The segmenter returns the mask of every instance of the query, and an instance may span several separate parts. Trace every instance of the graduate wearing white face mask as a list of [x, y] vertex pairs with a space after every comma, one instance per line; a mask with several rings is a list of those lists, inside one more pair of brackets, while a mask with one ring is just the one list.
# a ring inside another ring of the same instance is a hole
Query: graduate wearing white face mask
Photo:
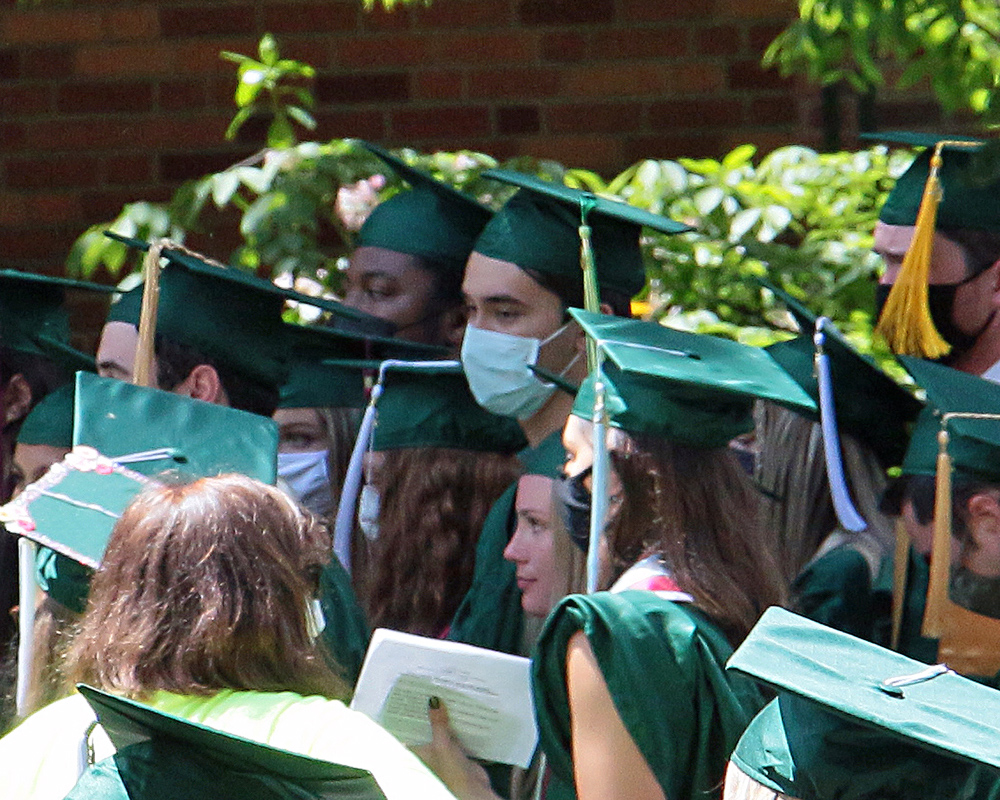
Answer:
[[[573, 403], [573, 392], [587, 374], [583, 331], [568, 317], [567, 308], [583, 306], [583, 283], [580, 256], [581, 199], [586, 205], [603, 312], [630, 316], [630, 299], [644, 287], [645, 273], [638, 241], [643, 225], [669, 234], [687, 230], [686, 226], [634, 207], [516, 173], [493, 170], [485, 175], [521, 188], [484, 228], [466, 265], [463, 288], [469, 318], [462, 349], [462, 361], [473, 395], [484, 408], [517, 419], [530, 445], [519, 455], [525, 473], [559, 478], [565, 457], [560, 435]], [[449, 638], [511, 653], [522, 649], [521, 604], [512, 566], [502, 558], [509, 538], [516, 484], [512, 484], [491, 510], [477, 548], [476, 575], [451, 627]]]

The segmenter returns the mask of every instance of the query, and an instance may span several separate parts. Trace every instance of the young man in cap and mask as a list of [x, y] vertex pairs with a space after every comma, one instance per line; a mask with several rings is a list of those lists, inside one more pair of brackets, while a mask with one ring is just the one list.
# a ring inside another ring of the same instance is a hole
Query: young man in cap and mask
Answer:
[[[983, 184], [977, 175], [976, 152], [983, 143], [973, 139], [945, 139], [937, 135], [897, 133], [879, 137], [901, 144], [926, 147], [900, 177], [882, 208], [874, 235], [874, 250], [887, 264], [876, 292], [876, 305], [880, 316], [878, 328], [895, 352], [932, 358], [947, 357], [950, 366], [1000, 382], [1000, 273], [1000, 180]], [[923, 294], [927, 300], [927, 313], [920, 311]]]
[[[554, 479], [560, 476], [565, 457], [560, 435], [573, 404], [573, 394], [587, 373], [583, 333], [569, 317], [567, 308], [584, 306], [579, 233], [582, 208], [586, 209], [603, 311], [628, 316], [630, 299], [644, 287], [645, 273], [639, 240], [643, 225], [669, 234], [687, 230], [686, 226], [631, 206], [509, 171], [489, 171], [485, 176], [521, 187], [485, 227], [466, 266], [463, 288], [469, 318], [462, 347], [462, 361], [475, 400], [489, 411], [517, 419], [530, 445], [520, 456], [525, 473]], [[487, 519], [477, 547], [476, 575], [450, 631], [450, 638], [511, 652], [522, 649], [521, 605], [512, 565], [502, 557], [511, 534], [516, 483], [496, 502]]]

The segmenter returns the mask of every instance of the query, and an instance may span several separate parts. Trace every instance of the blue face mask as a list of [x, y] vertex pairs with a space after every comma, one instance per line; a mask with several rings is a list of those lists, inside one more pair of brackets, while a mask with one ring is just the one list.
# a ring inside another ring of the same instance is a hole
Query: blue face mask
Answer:
[[327, 464], [329, 455], [328, 450], [300, 453], [278, 453], [278, 476], [288, 487], [293, 497], [303, 506], [317, 515], [325, 518], [332, 510], [334, 505], [331, 491]]
[[[524, 420], [529, 418], [541, 409], [557, 387], [553, 384], [542, 382], [529, 367], [536, 366], [540, 347], [552, 340], [565, 330], [565, 324], [544, 340], [482, 329], [467, 325], [461, 351], [461, 359], [471, 392], [480, 406], [498, 415]], [[562, 372], [569, 369], [573, 361]]]

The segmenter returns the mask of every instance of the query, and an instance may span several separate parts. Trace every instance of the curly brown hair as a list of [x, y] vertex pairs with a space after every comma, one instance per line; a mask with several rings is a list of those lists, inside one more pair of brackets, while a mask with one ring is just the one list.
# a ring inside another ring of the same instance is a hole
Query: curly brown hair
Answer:
[[361, 593], [370, 624], [435, 637], [447, 627], [471, 583], [477, 539], [491, 505], [518, 476], [518, 462], [514, 456], [447, 448], [414, 448], [384, 451], [384, 460], [374, 479], [381, 495], [378, 539], [371, 546], [368, 578]]
[[317, 590], [320, 567], [330, 559], [331, 543], [327, 529], [278, 490], [242, 475], [223, 475], [184, 485], [169, 485], [144, 491], [125, 511], [114, 528], [103, 562], [93, 581], [87, 609], [68, 655], [67, 674], [71, 679], [140, 700], [159, 690], [205, 696], [221, 689], [286, 691], [342, 698], [346, 690], [328, 657], [310, 635], [306, 611]]
[[785, 602], [786, 589], [772, 545], [767, 542], [759, 522], [759, 498], [750, 480], [728, 447], [707, 449], [684, 446], [653, 436], [627, 435], [611, 454], [613, 465], [624, 487], [622, 508], [608, 526], [609, 551], [617, 570], [653, 553], [662, 557], [680, 587], [693, 596], [695, 605], [714, 620], [734, 645], [741, 641], [767, 607]]

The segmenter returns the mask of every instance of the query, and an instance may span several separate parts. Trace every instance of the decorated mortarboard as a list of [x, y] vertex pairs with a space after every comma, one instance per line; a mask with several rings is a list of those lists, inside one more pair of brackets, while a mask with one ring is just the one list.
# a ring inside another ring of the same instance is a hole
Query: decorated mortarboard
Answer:
[[72, 291], [111, 294], [115, 287], [75, 280], [2, 269], [0, 273], [0, 345], [26, 354], [43, 356], [71, 369], [93, 369], [93, 359], [71, 347], [69, 320], [64, 304], [66, 293]]
[[[320, 760], [266, 745], [174, 716], [140, 703], [113, 695], [85, 685], [78, 685], [78, 689], [94, 710], [101, 724], [118, 751], [114, 758], [115, 771], [130, 800], [157, 800], [167, 797], [179, 797], [212, 799], [250, 797], [271, 800], [300, 800], [304, 798], [341, 798], [353, 800], [386, 800], [372, 774], [365, 770]], [[77, 788], [79, 798], [103, 795], [85, 793], [110, 782], [99, 770], [89, 774]]]
[[361, 143], [365, 148], [389, 165], [398, 176], [410, 185], [411, 189], [401, 191], [376, 206], [369, 215], [359, 232], [357, 246], [375, 247], [416, 256], [426, 260], [430, 268], [441, 270], [460, 279], [467, 259], [480, 233], [493, 215], [493, 211], [473, 198], [424, 172], [414, 168], [401, 159], [381, 148], [369, 143]]
[[778, 608], [767, 611], [728, 662], [727, 669], [751, 677], [780, 693], [748, 727], [732, 756], [732, 762], [749, 777], [775, 791], [804, 800], [884, 800], [890, 798], [939, 800], [982, 796], [967, 791], [977, 777], [988, 785], [1000, 780], [1000, 692], [958, 675], [941, 665], [929, 666]]
[[879, 219], [885, 224], [914, 227], [913, 237], [875, 328], [895, 353], [935, 358], [949, 354], [950, 346], [935, 328], [930, 312], [928, 289], [935, 231], [939, 229], [960, 228], [1000, 232], [1000, 179], [985, 183], [977, 173], [973, 156], [984, 144], [983, 140], [967, 137], [947, 137], [939, 135], [903, 133], [878, 134], [880, 140], [915, 146], [927, 145], [898, 180], [884, 203]]
[[289, 378], [281, 389], [279, 406], [285, 408], [312, 407], [346, 407], [363, 408], [367, 401], [362, 366], [367, 363], [371, 369], [376, 369], [381, 361], [391, 358], [407, 360], [427, 360], [446, 357], [449, 351], [445, 348], [398, 339], [338, 330], [323, 326], [306, 326], [286, 324], [285, 331], [289, 338], [292, 364]]
[[581, 281], [581, 251], [580, 230], [582, 222], [588, 225], [598, 284], [630, 297], [638, 293], [645, 284], [645, 269], [640, 248], [640, 237], [644, 226], [670, 235], [691, 230], [689, 226], [625, 203], [508, 170], [488, 170], [483, 176], [520, 187], [483, 230], [474, 249], [482, 255], [513, 263], [523, 269]]
[[[676, 330], [651, 322], [625, 319], [573, 309], [569, 311], [605, 355], [601, 375], [606, 383], [606, 405], [610, 424], [633, 433], [647, 433], [692, 446], [719, 447], [753, 428], [752, 409], [755, 399], [767, 399], [796, 410], [817, 411], [811, 397], [763, 350], [716, 337]], [[593, 416], [594, 386], [598, 376], [595, 372], [583, 383], [573, 408], [573, 413], [588, 420]]]
[[528, 446], [522, 428], [511, 418], [493, 414], [480, 407], [472, 395], [461, 366], [442, 367], [438, 369], [409, 370], [403, 367], [386, 371], [371, 446], [376, 451], [406, 448], [436, 447], [513, 454]]

